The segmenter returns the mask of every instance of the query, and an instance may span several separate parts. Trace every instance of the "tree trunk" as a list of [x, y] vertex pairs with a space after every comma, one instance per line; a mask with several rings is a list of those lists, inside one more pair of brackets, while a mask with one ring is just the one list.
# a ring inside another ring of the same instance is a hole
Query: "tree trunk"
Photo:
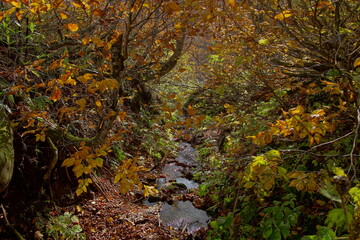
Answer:
[[14, 162], [14, 157], [13, 138], [13, 134], [9, 120], [6, 112], [4, 108], [0, 104], [0, 192], [4, 191], [8, 185], [11, 179], [13, 174]]

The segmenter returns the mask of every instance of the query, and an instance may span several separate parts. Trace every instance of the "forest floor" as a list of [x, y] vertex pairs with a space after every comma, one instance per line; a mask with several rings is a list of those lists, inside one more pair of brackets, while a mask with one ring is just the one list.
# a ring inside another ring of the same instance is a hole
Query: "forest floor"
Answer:
[[140, 194], [129, 193], [124, 195], [118, 193], [119, 188], [105, 178], [100, 178], [99, 182], [106, 191], [105, 195], [99, 192], [95, 193], [93, 198], [83, 202], [80, 207], [73, 206], [71, 210], [75, 211], [80, 220], [80, 223], [88, 239], [106, 240], [111, 239], [146, 239], [150, 240], [185, 239], [189, 237], [187, 234], [165, 226], [161, 222], [159, 212], [161, 208], [160, 202], [151, 207], [142, 203], [142, 198]]
[[[55, 218], [62, 215], [66, 212], [76, 215], [79, 219], [79, 223], [88, 240], [115, 240], [119, 239], [130, 240], [178, 240], [205, 239], [206, 230], [202, 229], [190, 235], [183, 229], [178, 230], [164, 225], [160, 219], [160, 213], [163, 202], [183, 200], [184, 201], [190, 200], [198, 207], [203, 206], [203, 200], [196, 193], [196, 191], [174, 196], [172, 192], [164, 190], [161, 195], [161, 201], [152, 206], [149, 206], [143, 203], [144, 197], [142, 192], [137, 190], [131, 191], [126, 194], [119, 193], [119, 186], [113, 183], [114, 176], [109, 171], [102, 171], [102, 174], [96, 178], [97, 185], [102, 189], [95, 188], [79, 201], [73, 204], [61, 207], [53, 205], [48, 201], [26, 202], [24, 199], [20, 202], [13, 204], [7, 202], [8, 216], [9, 220], [19, 232], [27, 239], [48, 239], [46, 233], [45, 226], [49, 223], [46, 216], [51, 216]], [[6, 230], [4, 218], [4, 214], [0, 210], [0, 239], [4, 240], [19, 239], [14, 237], [11, 231]], [[149, 175], [154, 179], [164, 176], [160, 173], [155, 170], [140, 177], [146, 182]], [[42, 220], [42, 227], [39, 228], [39, 224]], [[35, 212], [39, 216], [34, 216]]]

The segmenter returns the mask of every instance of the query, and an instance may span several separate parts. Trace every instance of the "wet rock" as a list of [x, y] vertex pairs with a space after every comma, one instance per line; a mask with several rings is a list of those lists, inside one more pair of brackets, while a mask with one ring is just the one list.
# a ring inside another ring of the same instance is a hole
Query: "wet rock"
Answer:
[[193, 181], [186, 178], [177, 178], [176, 181], [178, 183], [184, 184], [185, 185], [187, 189], [197, 189], [199, 187], [199, 183]]
[[160, 218], [164, 225], [180, 230], [184, 230], [191, 234], [197, 231], [202, 228], [207, 228], [208, 223], [210, 218], [205, 211], [195, 208], [193, 204], [189, 201], [175, 201], [172, 205], [165, 203], [160, 213]]
[[158, 202], [161, 201], [161, 197], [159, 196], [157, 196], [149, 195], [148, 200], [150, 203]]
[[171, 184], [166, 187], [166, 189], [178, 191], [187, 190], [187, 186], [183, 183], [173, 182]]
[[179, 177], [181, 177], [182, 173], [183, 167], [177, 165], [173, 163], [165, 165], [163, 169], [162, 170], [163, 174], [167, 176], [167, 180], [175, 179]]

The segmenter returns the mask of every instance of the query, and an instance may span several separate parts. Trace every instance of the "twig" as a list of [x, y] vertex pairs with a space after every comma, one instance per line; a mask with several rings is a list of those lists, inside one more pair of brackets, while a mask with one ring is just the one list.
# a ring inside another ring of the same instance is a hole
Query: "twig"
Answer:
[[58, 160], [58, 150], [54, 143], [52, 141], [50, 137], [47, 137], [46, 140], [50, 147], [53, 154], [51, 161], [49, 165], [49, 167], [46, 173], [43, 178], [45, 180], [50, 179], [51, 174]]
[[353, 179], [355, 178], [356, 180], [356, 170], [354, 162], [354, 155], [355, 149], [357, 145], [357, 141], [359, 132], [360, 122], [360, 110], [358, 107], [357, 109], [357, 124], [355, 132], [355, 136], [354, 136], [352, 149], [350, 155], [350, 167], [347, 174], [351, 173], [350, 172], [352, 168], [353, 169], [354, 175], [352, 178]]
[[354, 133], [354, 131], [352, 131], [348, 133], [343, 136], [340, 137], [330, 141], [317, 145], [313, 147], [309, 150], [307, 151], [310, 151], [316, 148], [329, 144], [333, 143], [342, 139]]
[[101, 186], [98, 181], [98, 177], [93, 173], [92, 174], [91, 172], [90, 177], [93, 182], [93, 184], [95, 187], [103, 196], [107, 201], [108, 202], [110, 201], [106, 194], [104, 189]]
[[6, 226], [10, 229], [11, 229], [11, 230], [16, 237], [17, 239], [22, 240], [26, 240], [10, 223], [8, 220], [6, 211], [4, 207], [3, 208], [3, 204], [1, 204], [1, 207], [3, 214]]

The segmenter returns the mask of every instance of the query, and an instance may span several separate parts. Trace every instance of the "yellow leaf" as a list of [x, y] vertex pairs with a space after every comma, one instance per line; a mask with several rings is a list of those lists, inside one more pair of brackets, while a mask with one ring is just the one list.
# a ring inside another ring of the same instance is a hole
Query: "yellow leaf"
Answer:
[[73, 23], [69, 23], [64, 26], [69, 30], [73, 32], [76, 32], [79, 28], [77, 24]]
[[101, 158], [96, 158], [95, 160], [96, 166], [101, 167], [103, 166], [103, 159]]
[[177, 12], [181, 9], [177, 3], [170, 1], [172, 2], [169, 2], [165, 4], [164, 5], [164, 12], [168, 14], [173, 14], [171, 13]]
[[247, 182], [244, 184], [244, 188], [252, 188], [255, 184], [255, 182]]
[[181, 22], [177, 22], [174, 26], [175, 29], [181, 29], [182, 27], [182, 26]]
[[120, 173], [118, 174], [116, 174], [114, 178], [114, 183], [116, 183], [122, 178], [122, 174]]
[[84, 165], [82, 164], [81, 164], [77, 165], [77, 166], [73, 168], [73, 172], [75, 173], [76, 178], [79, 178], [84, 172]]
[[167, 97], [165, 98], [169, 99], [173, 99], [178, 95], [176, 93], [172, 93], [165, 96]]
[[104, 45], [104, 42], [100, 39], [101, 38], [97, 36], [93, 36], [91, 39], [91, 41], [97, 45], [97, 47], [100, 47]]
[[264, 184], [263, 182], [265, 190], [269, 191], [270, 190], [271, 190], [275, 182], [274, 178], [270, 177], [264, 179]]
[[156, 188], [152, 186], [144, 185], [144, 196], [146, 197], [150, 195], [153, 195], [154, 196], [158, 194], [159, 192]]
[[17, 8], [20, 8], [21, 7], [21, 3], [20, 2], [12, 1], [11, 4]]
[[189, 104], [188, 109], [188, 114], [189, 116], [193, 116], [197, 113], [196, 109], [192, 108]]
[[231, 105], [226, 103], [225, 105], [224, 103], [224, 107], [226, 108], [227, 113], [233, 113], [235, 110], [235, 106]]
[[94, 159], [89, 159], [91, 160], [88, 160], [89, 165], [93, 168], [97, 167], [96, 166], [96, 163]]
[[74, 102], [80, 106], [78, 110], [81, 111], [83, 111], [85, 109], [86, 105], [86, 100], [82, 98], [82, 99], [77, 100]]
[[97, 107], [101, 107], [101, 105], [102, 105], [100, 101], [96, 101], [95, 103]]
[[294, 115], [300, 115], [304, 113], [305, 111], [304, 107], [300, 105], [295, 108], [291, 109], [290, 108], [290, 113]]
[[83, 189], [79, 188], [76, 190], [76, 195], [79, 196], [83, 193]]
[[358, 67], [360, 64], [360, 57], [356, 59], [354, 63], [354, 68]]
[[234, 0], [228, 0], [228, 1], [231, 6], [231, 7], [235, 8], [236, 6], [236, 1]]
[[85, 84], [90, 80], [92, 79], [93, 75], [94, 74], [90, 74], [89, 73], [85, 74], [82, 76], [77, 77], [77, 80], [84, 84]]
[[257, 42], [261, 45], [267, 45], [269, 42], [269, 40], [267, 39], [261, 39]]
[[82, 210], [81, 206], [77, 205], [76, 208], [77, 212], [79, 213], [83, 213], [83, 208]]
[[306, 189], [306, 188], [303, 182], [299, 182], [296, 184], [296, 188], [298, 191], [302, 191]]
[[120, 191], [124, 194], [126, 193], [134, 187], [134, 184], [127, 179], [122, 179], [120, 182]]
[[70, 77], [65, 81], [65, 83], [63, 84], [76, 85], [76, 83], [75, 79], [74, 79]]
[[83, 172], [87, 174], [90, 174], [92, 171], [91, 167], [87, 166], [83, 168]]
[[347, 176], [343, 169], [339, 167], [334, 167], [332, 170], [334, 174], [338, 175], [339, 176]]
[[82, 44], [85, 45], [89, 43], [91, 39], [88, 37], [84, 37], [82, 40]]
[[284, 20], [284, 19], [292, 16], [294, 14], [290, 13], [292, 12], [288, 10], [284, 10], [283, 12], [278, 14], [274, 17], [276, 20], [280, 20], [280, 21]]
[[61, 19], [65, 19], [69, 18], [69, 14], [63, 11], [59, 11], [59, 14]]
[[121, 122], [122, 121], [126, 118], [127, 113], [126, 115], [126, 112], [118, 112], [118, 114], [120, 118]]
[[65, 159], [61, 166], [64, 167], [69, 167], [74, 165], [75, 161], [75, 159], [73, 158], [68, 158], [66, 159]]
[[111, 90], [119, 88], [118, 82], [117, 80], [108, 78], [104, 80], [99, 83], [99, 87], [98, 87], [101, 92], [103, 92], [107, 90], [107, 89]]
[[80, 4], [73, 2], [72, 1], [72, 5], [78, 8], [82, 8], [83, 6]]
[[271, 161], [275, 161], [281, 158], [280, 152], [276, 150], [271, 150], [265, 153], [266, 159]]
[[102, 9], [96, 8], [98, 9], [95, 9], [92, 11], [93, 15], [102, 17], [103, 15], [104, 17], [105, 13]]

